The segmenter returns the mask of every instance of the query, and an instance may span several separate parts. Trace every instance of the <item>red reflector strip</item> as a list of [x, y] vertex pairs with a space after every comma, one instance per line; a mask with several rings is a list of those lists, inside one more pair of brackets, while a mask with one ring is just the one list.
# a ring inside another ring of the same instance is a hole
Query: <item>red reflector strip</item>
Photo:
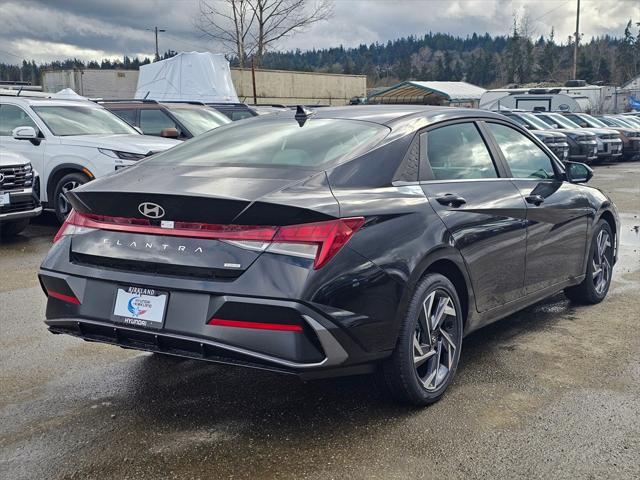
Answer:
[[208, 323], [209, 325], [241, 328], [245, 328], [267, 330], [281, 331], [302, 332], [303, 330], [302, 326], [298, 325], [254, 322], [243, 321], [212, 318]]
[[49, 296], [65, 302], [75, 304], [79, 306], [80, 302], [75, 296], [71, 296], [50, 290], [47, 291], [48, 295]]

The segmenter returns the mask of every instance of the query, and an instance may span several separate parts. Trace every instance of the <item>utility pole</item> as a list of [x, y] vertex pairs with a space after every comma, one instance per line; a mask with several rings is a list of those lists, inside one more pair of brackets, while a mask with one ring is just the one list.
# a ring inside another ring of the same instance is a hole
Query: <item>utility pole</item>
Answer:
[[155, 61], [158, 61], [160, 58], [159, 54], [158, 41], [158, 32], [166, 32], [166, 30], [164, 29], [159, 29], [158, 26], [155, 26], [154, 29], [148, 28], [145, 30], [150, 31], [154, 31], [155, 33]]
[[576, 79], [577, 75], [578, 48], [579, 38], [580, 38], [579, 29], [580, 2], [580, 0], [577, 0], [576, 24], [575, 37], [574, 50], [573, 73], [573, 79]]

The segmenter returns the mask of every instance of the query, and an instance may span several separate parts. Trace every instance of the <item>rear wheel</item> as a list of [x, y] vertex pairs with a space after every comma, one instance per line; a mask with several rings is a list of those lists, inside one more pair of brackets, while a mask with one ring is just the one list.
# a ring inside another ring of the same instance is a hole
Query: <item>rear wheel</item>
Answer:
[[88, 182], [89, 178], [82, 173], [75, 172], [64, 175], [58, 182], [54, 190], [53, 206], [57, 218], [60, 223], [63, 223], [70, 211], [71, 207], [66, 196], [67, 192], [76, 188]]
[[463, 330], [462, 311], [457, 293], [452, 283], [441, 274], [428, 274], [417, 286], [402, 323], [396, 347], [390, 359], [383, 364], [381, 373], [390, 393], [398, 400], [420, 406], [428, 405], [439, 400], [452, 380], [459, 362]]
[[601, 302], [607, 295], [611, 283], [613, 260], [613, 251], [614, 237], [609, 224], [604, 220], [600, 220], [596, 226], [592, 239], [589, 254], [589, 259], [585, 279], [579, 285], [565, 289], [565, 293], [568, 298], [573, 301], [579, 303], [593, 304]]
[[23, 219], [2, 223], [0, 223], [0, 237], [6, 238], [18, 235], [20, 233], [27, 227], [29, 223], [29, 219]]

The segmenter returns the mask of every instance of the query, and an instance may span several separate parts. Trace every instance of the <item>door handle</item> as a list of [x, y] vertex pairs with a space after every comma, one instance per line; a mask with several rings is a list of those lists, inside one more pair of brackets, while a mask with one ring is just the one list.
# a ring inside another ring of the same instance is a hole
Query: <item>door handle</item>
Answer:
[[525, 197], [526, 202], [533, 205], [537, 206], [541, 205], [544, 201], [544, 197], [540, 195], [534, 194], [535, 195], [530, 195]]
[[464, 204], [466, 204], [466, 200], [462, 197], [457, 195], [451, 194], [446, 194], [446, 195], [438, 197], [437, 196], [435, 200], [439, 203], [443, 205], [456, 208]]

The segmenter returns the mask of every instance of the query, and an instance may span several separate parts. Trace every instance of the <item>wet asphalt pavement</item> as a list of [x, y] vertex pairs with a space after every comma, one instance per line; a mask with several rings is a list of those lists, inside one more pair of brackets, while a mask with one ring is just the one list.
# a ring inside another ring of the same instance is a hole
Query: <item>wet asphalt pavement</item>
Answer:
[[42, 217], [15, 241], [0, 244], [0, 477], [4, 479], [236, 479], [307, 478], [316, 479], [463, 478], [640, 478], [640, 162], [597, 167], [592, 183], [612, 195], [620, 211], [623, 224], [621, 254], [609, 296], [603, 303], [590, 307], [574, 306], [561, 294], [466, 337], [456, 378], [442, 402], [422, 410], [394, 405], [377, 391], [370, 377], [355, 377], [303, 383], [294, 377], [151, 355], [49, 334], [43, 323], [45, 300], [35, 274], [56, 230], [49, 216]]

